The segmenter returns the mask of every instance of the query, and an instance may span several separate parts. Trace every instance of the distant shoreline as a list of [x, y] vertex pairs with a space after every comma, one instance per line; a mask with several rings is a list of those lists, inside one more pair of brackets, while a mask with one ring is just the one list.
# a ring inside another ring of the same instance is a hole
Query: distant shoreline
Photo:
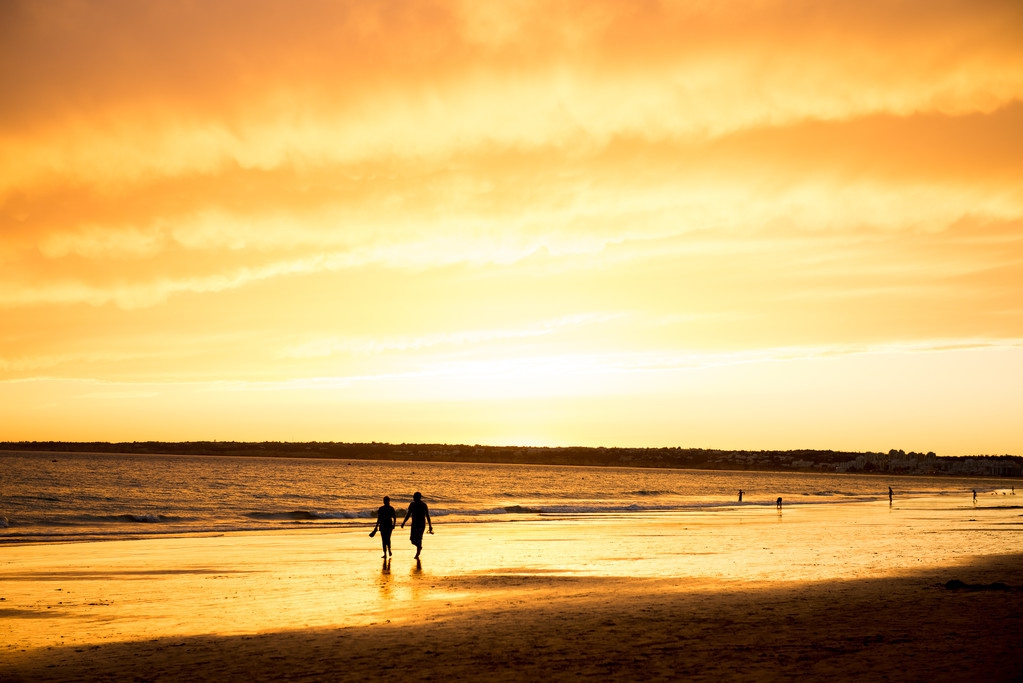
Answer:
[[836, 473], [941, 476], [1019, 477], [1023, 474], [1023, 457], [1012, 455], [988, 456], [945, 456], [893, 450], [887, 453], [820, 450], [754, 451], [669, 447], [652, 448], [602, 447], [557, 447], [317, 442], [246, 442], [224, 441], [164, 442], [87, 442], [34, 441], [30, 442], [0, 442], [0, 450], [9, 452], [126, 454], [133, 455], [180, 455], [336, 459], [392, 461], [625, 467], [743, 471]]

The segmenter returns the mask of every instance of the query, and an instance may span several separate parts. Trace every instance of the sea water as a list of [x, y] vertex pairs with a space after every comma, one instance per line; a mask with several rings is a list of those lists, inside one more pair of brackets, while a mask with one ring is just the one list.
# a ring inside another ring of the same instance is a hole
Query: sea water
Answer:
[[372, 521], [383, 496], [388, 495], [400, 518], [414, 491], [422, 491], [434, 521], [491, 523], [564, 519], [568, 517], [698, 511], [737, 506], [739, 489], [744, 491], [742, 507], [774, 506], [779, 496], [787, 507], [882, 500], [892, 485], [897, 497], [942, 497], [967, 501], [974, 491], [987, 496], [1012, 493], [1012, 480], [936, 477], [622, 468], [173, 455], [139, 455], [0, 452], [0, 543], [30, 543], [135, 538], [148, 536], [361, 526]]

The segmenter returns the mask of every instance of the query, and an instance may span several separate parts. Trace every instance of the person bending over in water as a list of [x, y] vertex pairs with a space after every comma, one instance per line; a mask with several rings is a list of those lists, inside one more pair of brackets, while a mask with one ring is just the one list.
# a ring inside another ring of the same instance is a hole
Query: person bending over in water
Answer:
[[422, 548], [423, 533], [427, 525], [429, 525], [429, 533], [433, 535], [432, 523], [427, 504], [423, 502], [421, 493], [417, 491], [413, 496], [413, 501], [409, 506], [401, 526], [403, 529], [410, 516], [412, 520], [410, 538], [411, 543], [416, 546], [417, 552], [414, 559], [419, 559]]
[[383, 499], [383, 505], [377, 510], [377, 520], [374, 529], [370, 534], [371, 538], [379, 529], [383, 550], [383, 556], [386, 560], [389, 554], [393, 555], [391, 548], [391, 537], [393, 529], [396, 525], [396, 510], [391, 506], [389, 497], [385, 496]]

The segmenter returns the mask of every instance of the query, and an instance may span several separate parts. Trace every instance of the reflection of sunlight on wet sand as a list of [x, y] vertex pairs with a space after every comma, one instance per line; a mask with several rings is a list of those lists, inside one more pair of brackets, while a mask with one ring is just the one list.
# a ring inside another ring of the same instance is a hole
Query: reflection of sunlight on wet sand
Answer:
[[898, 501], [890, 508], [887, 502], [816, 505], [785, 505], [782, 511], [753, 506], [680, 513], [656, 513], [567, 517], [556, 522], [521, 522], [503, 525], [470, 525], [460, 530], [460, 558], [441, 551], [431, 565], [444, 574], [467, 573], [474, 566], [479, 573], [558, 573], [577, 576], [623, 576], [649, 578], [708, 578], [745, 581], [806, 580], [877, 577], [929, 565], [950, 564], [974, 555], [1010, 551], [1002, 529], [983, 526], [989, 518], [1000, 518], [1003, 525], [1019, 517], [1014, 511], [973, 509], [959, 501], [945, 498]]
[[426, 537], [421, 568], [415, 564], [406, 532], [394, 535], [395, 557], [385, 564], [374, 541], [367, 541], [362, 530], [238, 535], [6, 547], [0, 571], [2, 594], [0, 636], [18, 648], [152, 638], [167, 635], [247, 633], [309, 627], [340, 627], [429, 616], [453, 607], [481, 606], [524, 588], [553, 591], [586, 577], [665, 579], [681, 590], [707, 590], [736, 582], [791, 582], [895, 575], [923, 567], [960, 564], [975, 556], [1011, 552], [1021, 523], [1019, 508], [973, 506], [961, 499], [939, 498], [825, 505], [786, 505], [780, 514], [772, 507], [734, 507], [694, 512], [572, 516], [502, 523], [437, 524], [437, 535]]

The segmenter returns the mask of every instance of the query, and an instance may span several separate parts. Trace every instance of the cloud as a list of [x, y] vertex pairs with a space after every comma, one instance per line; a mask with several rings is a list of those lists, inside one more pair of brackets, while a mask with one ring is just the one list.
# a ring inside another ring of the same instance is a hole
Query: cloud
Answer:
[[[521, 153], [486, 149], [447, 165], [406, 163], [304, 168], [294, 165], [267, 171], [231, 167], [220, 173], [157, 179], [126, 192], [80, 185], [14, 194], [0, 204], [0, 259], [9, 264], [6, 277], [33, 287], [32, 274], [50, 284], [76, 274], [85, 279], [80, 290], [101, 289], [110, 269], [89, 266], [113, 260], [124, 278], [137, 271], [146, 278], [176, 282], [215, 278], [239, 281], [232, 271], [295, 273], [286, 263], [270, 266], [268, 256], [279, 262], [302, 261], [307, 268], [357, 267], [368, 263], [421, 269], [459, 263], [512, 263], [542, 252], [564, 257], [601, 255], [609, 246], [703, 232], [703, 247], [690, 242], [687, 249], [748, 249], [749, 238], [786, 231], [845, 232], [879, 228], [939, 233], [966, 216], [1009, 222], [1022, 214], [1023, 106], [1014, 105], [988, 115], [883, 117], [742, 131], [710, 143], [658, 143], [624, 138], [584, 154], [549, 148]], [[195, 287], [160, 285], [168, 293]], [[164, 301], [162, 294], [134, 300]]]
[[607, 322], [623, 317], [619, 314], [600, 314], [591, 313], [574, 315], [511, 329], [490, 329], [451, 331], [415, 337], [379, 338], [323, 338], [311, 340], [284, 350], [284, 356], [299, 358], [320, 358], [340, 354], [378, 354], [388, 352], [418, 351], [439, 346], [475, 346], [491, 342], [552, 335], [567, 327], [576, 327]]
[[0, 190], [73, 179], [120, 184], [196, 171], [213, 172], [227, 164], [268, 170], [293, 160], [304, 164], [350, 164], [385, 158], [443, 160], [487, 146], [531, 149], [553, 144], [585, 148], [626, 134], [659, 140], [712, 138], [747, 128], [880, 114], [988, 112], [1022, 97], [1023, 59], [1016, 48], [1022, 23], [1016, 3], [871, 3], [821, 6], [811, 3], [664, 4], [632, 8], [609, 2], [553, 8], [513, 2], [483, 12], [456, 4], [409, 2], [385, 4], [307, 3], [299, 13], [279, 2], [213, 3], [200, 6], [161, 3], [15, 4], [11, 9], [2, 62], [22, 66], [5, 74], [0, 123]]

